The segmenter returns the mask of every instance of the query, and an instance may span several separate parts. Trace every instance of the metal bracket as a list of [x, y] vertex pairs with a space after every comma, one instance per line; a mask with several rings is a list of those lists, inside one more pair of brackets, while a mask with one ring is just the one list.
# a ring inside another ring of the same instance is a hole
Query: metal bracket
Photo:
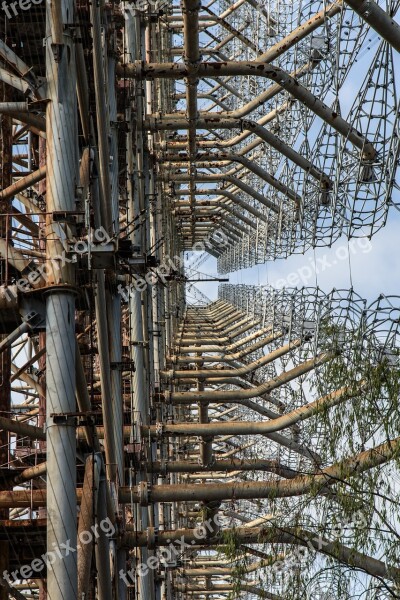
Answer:
[[111, 361], [110, 366], [112, 370], [125, 371], [135, 372], [136, 370], [134, 361], [122, 361], [120, 362], [112, 362]]
[[155, 549], [157, 540], [158, 540], [158, 531], [156, 528], [152, 527], [148, 527], [146, 532], [147, 536], [147, 548], [150, 549]]
[[140, 506], [146, 507], [149, 506], [150, 487], [147, 481], [143, 481], [138, 484], [138, 490], [139, 502]]
[[157, 422], [155, 427], [156, 429], [156, 436], [158, 437], [162, 437], [164, 433], [164, 424], [161, 422]]
[[160, 465], [159, 476], [163, 478], [166, 477], [167, 473], [167, 461], [164, 459], [160, 461]]
[[70, 426], [77, 427], [78, 423], [77, 424], [77, 419], [74, 413], [71, 414], [67, 413], [51, 413], [49, 418], [52, 418], [54, 426], [55, 425], [62, 426], [62, 425], [66, 426]]

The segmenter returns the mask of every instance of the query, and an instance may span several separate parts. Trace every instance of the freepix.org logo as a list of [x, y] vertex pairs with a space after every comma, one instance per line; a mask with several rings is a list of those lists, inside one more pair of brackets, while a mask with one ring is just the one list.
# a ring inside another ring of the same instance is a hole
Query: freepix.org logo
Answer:
[[5, 14], [8, 19], [12, 19], [12, 18], [17, 16], [22, 11], [26, 11], [30, 10], [33, 6], [41, 4], [45, 1], [43, 0], [17, 0], [13, 2], [8, 2], [4, 0], [1, 5], [1, 9]]
[[[160, 10], [168, 4], [167, 0], [135, 0], [137, 1], [127, 3], [123, 6], [122, 11], [125, 19], [127, 20], [130, 15], [134, 16], [137, 11], [144, 11], [149, 8], [154, 11]], [[19, 15], [20, 12], [27, 11], [36, 5], [42, 4], [45, 0], [16, 0], [12, 2], [8, 0], [2, 0], [1, 9], [9, 20]], [[49, 0], [47, 0], [48, 4]]]

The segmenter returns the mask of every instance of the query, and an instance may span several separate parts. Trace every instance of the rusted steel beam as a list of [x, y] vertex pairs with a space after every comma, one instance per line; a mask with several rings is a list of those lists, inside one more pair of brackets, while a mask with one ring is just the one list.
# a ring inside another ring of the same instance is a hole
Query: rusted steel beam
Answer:
[[150, 473], [194, 473], [211, 472], [252, 471], [264, 471], [274, 473], [288, 479], [292, 479], [300, 474], [290, 468], [285, 466], [274, 460], [252, 459], [236, 459], [234, 458], [223, 460], [216, 459], [211, 465], [203, 466], [198, 463], [186, 461], [158, 461], [144, 464], [142, 467]]
[[[301, 340], [295, 340], [271, 352], [257, 360], [238, 368], [230, 369], [223, 368], [217, 369], [205, 368], [201, 368], [197, 370], [178, 370], [172, 369], [168, 371], [162, 371], [161, 374], [164, 378], [169, 379], [202, 378], [206, 380], [221, 377], [240, 377], [246, 374], [251, 373], [263, 366], [273, 361], [301, 345]], [[269, 343], [274, 340], [279, 339], [282, 335], [281, 331], [255, 345], [257, 349]], [[207, 362], [207, 357], [204, 357], [204, 362]], [[250, 352], [253, 350], [250, 346]]]
[[150, 487], [142, 488], [138, 486], [131, 488], [119, 488], [120, 501], [139, 503], [176, 501], [220, 501], [230, 499], [280, 498], [300, 496], [311, 492], [315, 493], [325, 493], [327, 489], [339, 481], [343, 481], [350, 477], [386, 463], [395, 457], [400, 446], [400, 437], [341, 461], [321, 470], [316, 474], [270, 482], [262, 481], [220, 483], [199, 485], [197, 484], [157, 485]]
[[13, 482], [15, 485], [23, 483], [42, 476], [46, 474], [47, 470], [47, 466], [46, 462], [39, 464], [32, 467], [27, 468], [20, 472], [13, 478]]
[[30, 85], [27, 81], [3, 68], [0, 68], [0, 81], [9, 86], [20, 91], [25, 95], [33, 95], [32, 89]]
[[270, 63], [286, 52], [326, 22], [327, 19], [331, 18], [337, 14], [342, 10], [343, 4], [342, 0], [338, 0], [327, 6], [305, 22], [300, 25], [284, 38], [278, 42], [257, 58], [257, 62], [261, 62]]
[[[9, 414], [11, 407], [11, 369], [12, 361], [11, 344], [20, 326], [9, 335], [0, 335], [0, 414]], [[2, 116], [0, 126], [1, 160], [2, 164], [1, 179], [1, 185], [6, 187], [12, 184], [13, 155], [12, 119], [8, 116]], [[9, 215], [12, 210], [12, 203], [9, 197], [0, 198], [0, 237], [1, 247], [11, 248], [11, 228], [12, 220]], [[10, 447], [7, 432], [0, 431], [0, 463], [3, 467], [8, 463]], [[10, 548], [8, 540], [1, 540], [0, 545], [0, 573], [9, 568], [9, 560]], [[6, 255], [0, 259], [0, 272], [3, 276], [2, 283], [9, 283], [9, 266]], [[1, 84], [2, 100], [9, 100], [13, 99], [13, 90]], [[4, 588], [0, 588], [0, 600], [8, 600], [7, 592]], [[8, 511], [4, 510], [0, 512], [0, 518], [8, 518]], [[6, 482], [0, 479], [0, 489], [7, 489]]]
[[39, 115], [28, 112], [23, 111], [19, 112], [10, 110], [6, 113], [15, 120], [27, 125], [31, 131], [44, 138], [46, 137], [45, 130], [46, 132], [46, 120]]
[[[188, 142], [187, 149], [189, 157], [195, 155], [196, 151], [196, 133], [198, 113], [197, 98], [197, 88], [198, 84], [197, 71], [198, 64], [201, 62], [201, 57], [199, 43], [199, 12], [201, 5], [200, 0], [183, 0], [182, 6], [183, 22], [184, 48], [184, 62], [189, 71], [189, 76], [185, 79], [186, 87], [186, 115], [188, 123]], [[191, 207], [193, 212], [195, 202], [195, 182], [193, 177], [194, 171], [189, 163], [188, 169]], [[190, 220], [191, 229], [190, 234], [193, 241], [195, 230], [195, 219], [192, 212]]]
[[255, 585], [248, 584], [244, 582], [237, 584], [214, 584], [216, 583], [211, 584], [206, 588], [202, 585], [196, 585], [184, 583], [182, 584], [178, 583], [173, 586], [179, 592], [184, 593], [186, 598], [190, 598], [200, 596], [214, 596], [219, 593], [224, 594], [235, 592], [236, 593], [245, 592], [265, 599], [266, 600], [284, 600], [282, 596], [279, 596]]
[[206, 435], [206, 430], [211, 435], [255, 435], [259, 434], [263, 435], [282, 430], [311, 417], [326, 409], [333, 407], [346, 401], [355, 394], [349, 388], [345, 387], [331, 393], [311, 403], [301, 407], [287, 414], [268, 421], [257, 422], [245, 421], [225, 421], [208, 423], [207, 427], [198, 423], [193, 423], [189, 422], [185, 423], [169, 424], [147, 426], [143, 427], [143, 433], [149, 434], [153, 437], [158, 437], [168, 435]]
[[20, 178], [19, 180], [0, 191], [0, 200], [8, 199], [13, 197], [17, 194], [34, 185], [46, 177], [46, 167], [42, 167], [30, 174]]
[[31, 439], [44, 440], [46, 439], [46, 433], [42, 428], [31, 425], [12, 419], [0, 416], [0, 430], [7, 431], [19, 435], [23, 437], [27, 437]]
[[[0, 509], [7, 508], [30, 508], [28, 507], [36, 508], [45, 506], [47, 495], [46, 489], [35, 490], [27, 489], [25, 490], [1, 491], [0, 494]], [[82, 489], [76, 489], [76, 502], [80, 504], [82, 493]], [[75, 498], [70, 500], [75, 502]]]
[[[300, 84], [297, 80], [282, 69], [268, 64], [254, 62], [204, 62], [197, 68], [198, 77], [249, 76], [264, 77], [277, 82], [282, 87], [324, 121], [345, 137], [356, 147], [362, 151], [363, 160], [373, 160], [376, 155], [376, 151], [372, 144], [364, 136], [348, 123], [336, 112], [320, 100], [306, 88]], [[123, 66], [122, 71], [126, 77], [144, 79], [151, 79], [162, 78], [181, 79], [188, 76], [188, 70], [186, 66], [178, 63], [153, 63], [141, 64], [136, 63]], [[211, 117], [209, 122], [212, 127], [218, 121], [218, 117], [213, 117], [217, 121], [213, 121]]]
[[[290, 146], [281, 140], [270, 131], [253, 121], [244, 119], [237, 122], [237, 127], [247, 130], [255, 134], [261, 139], [284, 156], [327, 187], [333, 187], [333, 183], [328, 175], [316, 167], [307, 159], [297, 152]], [[245, 159], [243, 155], [230, 152], [219, 152], [215, 154], [208, 152], [198, 152], [195, 156], [190, 159], [194, 162], [209, 161], [223, 161], [238, 162], [248, 169], [248, 159]], [[184, 160], [189, 160], [188, 156], [182, 153], [176, 154], [170, 154], [168, 153], [163, 155], [163, 160], [174, 162], [178, 162]]]
[[[97, 503], [100, 472], [99, 457], [91, 455], [86, 458], [81, 507], [78, 520], [78, 537], [91, 530], [95, 522], [95, 516], [97, 512]], [[89, 542], [78, 546], [77, 556], [78, 574], [78, 598], [84, 598], [89, 595], [91, 568], [93, 549], [93, 536]]]
[[329, 353], [323, 353], [315, 358], [310, 359], [291, 369], [282, 373], [274, 378], [256, 387], [244, 390], [237, 390], [229, 391], [209, 390], [202, 392], [172, 392], [166, 391], [160, 394], [160, 398], [164, 398], [165, 402], [172, 402], [178, 404], [190, 404], [201, 401], [217, 401], [228, 402], [237, 398], [253, 398], [265, 394], [298, 377], [307, 373], [332, 359], [334, 355]]

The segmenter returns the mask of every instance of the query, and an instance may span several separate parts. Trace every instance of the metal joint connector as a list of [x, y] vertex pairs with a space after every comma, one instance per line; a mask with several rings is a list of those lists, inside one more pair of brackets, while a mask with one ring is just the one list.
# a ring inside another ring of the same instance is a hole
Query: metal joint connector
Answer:
[[160, 465], [159, 476], [163, 478], [166, 477], [167, 473], [167, 462], [164, 458], [162, 461], [161, 459]]
[[158, 437], [162, 437], [164, 433], [164, 424], [161, 422], [157, 422], [155, 428], [157, 438]]
[[152, 527], [148, 527], [147, 530], [147, 548], [153, 550], [151, 549], [155, 549], [157, 540], [158, 540], [158, 531], [156, 528]]
[[139, 78], [137, 79], [143, 78], [143, 73], [144, 61], [140, 60], [137, 60], [133, 62], [132, 65], [134, 69], [134, 74], [135, 78]]
[[[66, 413], [61, 413], [59, 414], [54, 413], [50, 414], [50, 419], [52, 419], [52, 421], [53, 425], [62, 426], [77, 427], [78, 421], [75, 415], [70, 415]], [[49, 427], [49, 424], [47, 424], [47, 427]]]
[[143, 481], [138, 484], [138, 492], [139, 502], [140, 506], [146, 507], [149, 506], [150, 487], [147, 481]]

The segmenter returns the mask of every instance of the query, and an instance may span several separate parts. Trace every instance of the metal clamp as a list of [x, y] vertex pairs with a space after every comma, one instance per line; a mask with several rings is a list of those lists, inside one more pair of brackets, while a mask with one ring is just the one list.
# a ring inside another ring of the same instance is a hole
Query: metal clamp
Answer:
[[155, 426], [156, 434], [157, 437], [162, 437], [164, 432], [164, 424], [161, 422], [157, 422]]
[[140, 506], [146, 507], [149, 506], [149, 501], [150, 489], [149, 485], [147, 481], [143, 481], [138, 484], [138, 492], [139, 502]]
[[163, 478], [166, 477], [167, 473], [167, 462], [164, 458], [160, 461], [160, 465], [159, 476]]
[[147, 536], [147, 548], [151, 550], [155, 549], [158, 538], [158, 531], [156, 528], [152, 527], [148, 527], [146, 532]]

